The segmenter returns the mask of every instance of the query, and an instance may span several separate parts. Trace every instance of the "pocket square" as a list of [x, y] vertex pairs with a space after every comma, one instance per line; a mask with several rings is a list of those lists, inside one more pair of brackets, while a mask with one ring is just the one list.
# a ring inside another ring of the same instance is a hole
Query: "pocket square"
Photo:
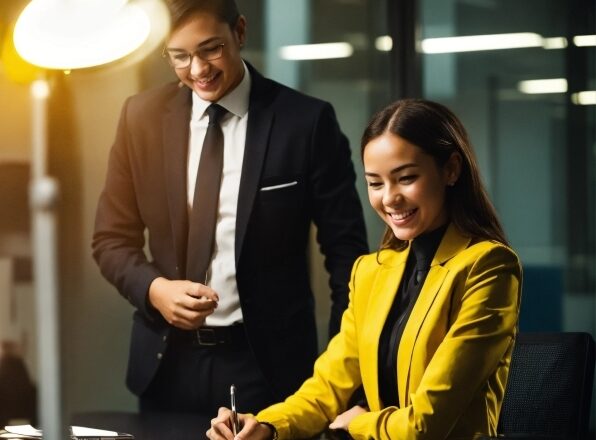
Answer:
[[261, 188], [260, 191], [268, 191], [280, 189], [297, 185], [299, 181], [294, 181], [290, 182], [281, 184], [264, 187]]

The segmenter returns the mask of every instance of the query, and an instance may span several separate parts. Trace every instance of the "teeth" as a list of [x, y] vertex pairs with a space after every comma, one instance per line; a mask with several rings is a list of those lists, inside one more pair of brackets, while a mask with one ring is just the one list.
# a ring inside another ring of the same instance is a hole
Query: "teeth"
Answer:
[[198, 82], [202, 84], [206, 84], [210, 82], [214, 79], [216, 75], [215, 74], [209, 77], [198, 80]]
[[395, 220], [401, 220], [406, 218], [413, 214], [415, 211], [415, 209], [410, 209], [412, 210], [409, 210], [397, 213], [389, 213], [390, 216]]

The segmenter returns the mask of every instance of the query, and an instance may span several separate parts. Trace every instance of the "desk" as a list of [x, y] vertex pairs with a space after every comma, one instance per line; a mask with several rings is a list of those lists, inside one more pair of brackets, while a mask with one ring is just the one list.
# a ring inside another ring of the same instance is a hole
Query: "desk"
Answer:
[[199, 440], [207, 438], [205, 434], [209, 428], [212, 416], [193, 414], [159, 413], [145, 414], [141, 415], [136, 413], [118, 412], [90, 412], [75, 414], [71, 419], [71, 425], [82, 426], [128, 433], [133, 434], [136, 440]]
[[[72, 425], [89, 427], [133, 434], [136, 440], [199, 440], [207, 438], [205, 434], [209, 428], [212, 416], [197, 414], [160, 413], [144, 414], [121, 412], [89, 412], [76, 414], [71, 419]], [[325, 431], [311, 440], [351, 440], [350, 436], [344, 431], [335, 432]]]

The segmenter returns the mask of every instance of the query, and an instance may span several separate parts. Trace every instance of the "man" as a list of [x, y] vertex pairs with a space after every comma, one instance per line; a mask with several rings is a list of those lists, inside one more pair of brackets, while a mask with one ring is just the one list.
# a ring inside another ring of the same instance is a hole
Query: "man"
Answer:
[[[239, 53], [246, 37], [246, 19], [239, 14], [234, 0], [172, 0], [168, 2], [172, 25], [164, 53], [180, 81], [129, 98], [124, 106], [110, 157], [105, 187], [99, 200], [93, 244], [94, 256], [103, 274], [135, 308], [127, 381], [128, 388], [140, 397], [140, 411], [176, 411], [214, 413], [219, 406], [229, 405], [229, 388], [233, 382], [238, 389], [237, 404], [243, 412], [255, 411], [292, 393], [310, 375], [317, 352], [313, 297], [309, 284], [306, 251], [311, 220], [317, 225], [317, 236], [329, 273], [333, 300], [329, 334], [337, 333], [341, 314], [347, 305], [347, 284], [353, 260], [367, 250], [362, 210], [354, 185], [355, 176], [347, 140], [339, 129], [332, 107], [327, 103], [308, 97], [261, 76]], [[151, 258], [144, 253], [145, 230]]]

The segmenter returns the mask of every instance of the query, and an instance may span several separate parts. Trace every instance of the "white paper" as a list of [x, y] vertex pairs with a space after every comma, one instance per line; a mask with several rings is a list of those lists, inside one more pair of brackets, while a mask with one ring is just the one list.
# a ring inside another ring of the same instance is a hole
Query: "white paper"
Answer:
[[15, 425], [13, 426], [5, 426], [5, 430], [10, 433], [15, 434], [23, 435], [33, 437], [37, 437], [42, 438], [42, 432], [30, 425]]
[[[117, 432], [99, 429], [77, 426], [71, 426], [73, 436], [80, 437], [103, 437], [101, 436], [109, 437], [118, 436]], [[37, 429], [30, 425], [15, 425], [13, 426], [5, 426], [5, 430], [9, 433], [32, 437], [42, 437], [42, 431]]]
[[118, 434], [117, 432], [105, 430], [91, 428], [78, 426], [72, 426], [72, 434], [75, 436], [86, 437], [84, 436], [90, 437], [113, 436], [117, 436]]

